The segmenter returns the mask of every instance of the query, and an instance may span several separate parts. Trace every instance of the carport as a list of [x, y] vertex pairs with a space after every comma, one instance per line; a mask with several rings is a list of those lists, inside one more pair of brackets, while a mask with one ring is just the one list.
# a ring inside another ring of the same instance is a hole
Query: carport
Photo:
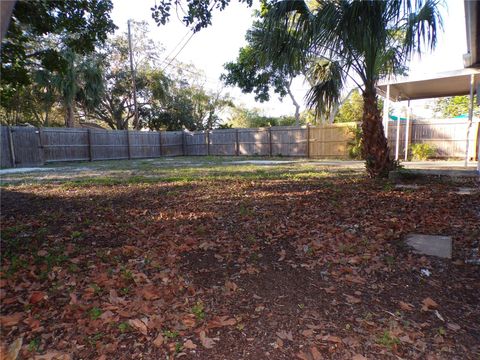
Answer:
[[[465, 166], [467, 166], [468, 160], [471, 154], [469, 154], [469, 141], [473, 120], [474, 94], [480, 92], [480, 69], [463, 69], [459, 70], [440, 73], [430, 77], [411, 79], [401, 79], [397, 81], [389, 81], [381, 83], [377, 86], [378, 93], [385, 98], [383, 121], [386, 136], [388, 137], [388, 120], [390, 105], [390, 101], [408, 101], [406, 120], [406, 142], [408, 142], [410, 117], [410, 100], [424, 99], [464, 95], [470, 95], [466, 141]], [[399, 126], [397, 126], [395, 157], [398, 161], [399, 155], [399, 143], [400, 139]], [[480, 152], [480, 142], [477, 140], [477, 156]], [[478, 158], [477, 171], [480, 171], [480, 157]], [[408, 149], [405, 145], [405, 160], [407, 157]]]

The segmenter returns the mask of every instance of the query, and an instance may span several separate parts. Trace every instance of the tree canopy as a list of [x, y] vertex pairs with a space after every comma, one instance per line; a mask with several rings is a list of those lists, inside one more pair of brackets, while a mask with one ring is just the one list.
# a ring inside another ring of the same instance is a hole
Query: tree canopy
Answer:
[[[288, 64], [284, 64], [280, 65], [270, 60], [261, 50], [262, 39], [265, 35], [264, 31], [265, 27], [263, 23], [265, 19], [257, 13], [257, 17], [252, 26], [247, 32], [246, 37], [247, 45], [239, 50], [239, 54], [235, 62], [230, 62], [224, 65], [226, 73], [222, 74], [221, 78], [226, 85], [237, 86], [245, 93], [255, 93], [255, 100], [262, 102], [270, 100], [270, 94], [272, 90], [282, 98], [288, 94], [295, 108], [295, 115], [297, 126], [300, 118], [300, 107], [291, 90], [291, 85], [294, 78], [302, 73], [302, 69], [293, 67]], [[280, 27], [277, 31], [283, 31]]]
[[[0, 95], [4, 120], [17, 121], [20, 112], [29, 113], [35, 120], [40, 121], [42, 117], [37, 109], [31, 109], [27, 112], [19, 108], [24, 106], [23, 99], [28, 99], [27, 105], [32, 105], [45, 100], [44, 118], [48, 124], [49, 104], [53, 104], [54, 92], [60, 93], [68, 102], [77, 95], [73, 81], [75, 77], [72, 67], [78, 59], [94, 52], [96, 46], [103, 44], [116, 27], [109, 16], [113, 6], [111, 0], [55, 0], [51, 1], [33, 0], [18, 0], [15, 5], [6, 37], [2, 43]], [[69, 91], [67, 91], [66, 83], [70, 83]], [[68, 111], [65, 122], [69, 122]]]
[[[211, 25], [213, 13], [215, 10], [222, 11], [230, 4], [230, 0], [204, 0], [200, 1], [196, 0], [160, 0], [151, 7], [152, 17], [158, 25], [164, 25], [168, 22], [173, 10], [175, 10], [177, 16], [181, 16], [185, 25], [190, 27], [196, 32]], [[253, 0], [238, 0], [239, 3], [244, 3], [248, 6], [252, 5]]]

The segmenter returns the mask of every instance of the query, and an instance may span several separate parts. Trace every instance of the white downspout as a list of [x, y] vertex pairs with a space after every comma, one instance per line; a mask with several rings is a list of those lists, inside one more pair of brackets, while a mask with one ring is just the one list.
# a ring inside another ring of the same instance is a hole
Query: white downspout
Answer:
[[474, 92], [475, 74], [471, 74], [470, 79], [470, 95], [468, 120], [467, 131], [466, 147], [465, 154], [465, 161], [464, 166], [467, 167], [468, 165], [469, 155], [470, 137], [470, 133], [472, 125], [473, 120]]
[[408, 100], [407, 107], [406, 121], [405, 140], [405, 161], [409, 160], [408, 159], [409, 138], [409, 134], [410, 116], [410, 100]]

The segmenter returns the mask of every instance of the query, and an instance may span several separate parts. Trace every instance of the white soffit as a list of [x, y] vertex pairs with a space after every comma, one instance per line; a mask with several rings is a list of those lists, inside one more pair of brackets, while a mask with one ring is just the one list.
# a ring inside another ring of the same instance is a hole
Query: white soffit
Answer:
[[[474, 80], [477, 85], [480, 81], [480, 69], [476, 69], [470, 68], [440, 73], [422, 78], [408, 78], [398, 79], [390, 81], [390, 100], [397, 101], [410, 100], [432, 98], [462, 95], [468, 95], [470, 92], [470, 79], [472, 74], [476, 75]], [[381, 96], [386, 96], [387, 88], [387, 82], [383, 81], [377, 85], [377, 91]]]

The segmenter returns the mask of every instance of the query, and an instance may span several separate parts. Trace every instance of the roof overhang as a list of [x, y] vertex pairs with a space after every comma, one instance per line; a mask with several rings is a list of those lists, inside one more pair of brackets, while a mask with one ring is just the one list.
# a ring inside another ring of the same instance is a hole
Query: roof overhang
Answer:
[[476, 1], [468, 0], [464, 0], [465, 16], [466, 31], [467, 45], [467, 53], [463, 57], [465, 67], [471, 67], [480, 68], [480, 25], [479, 21], [480, 15], [480, 2]]
[[377, 92], [381, 95], [385, 97], [387, 92], [387, 86], [390, 85], [390, 99], [394, 101], [398, 101], [422, 99], [462, 95], [466, 95], [470, 93], [470, 88], [471, 74], [475, 75], [475, 83], [478, 84], [480, 77], [480, 69], [468, 68], [470, 69], [464, 69], [436, 74], [430, 77], [413, 79], [400, 79], [393, 81], [380, 83], [377, 87]]

